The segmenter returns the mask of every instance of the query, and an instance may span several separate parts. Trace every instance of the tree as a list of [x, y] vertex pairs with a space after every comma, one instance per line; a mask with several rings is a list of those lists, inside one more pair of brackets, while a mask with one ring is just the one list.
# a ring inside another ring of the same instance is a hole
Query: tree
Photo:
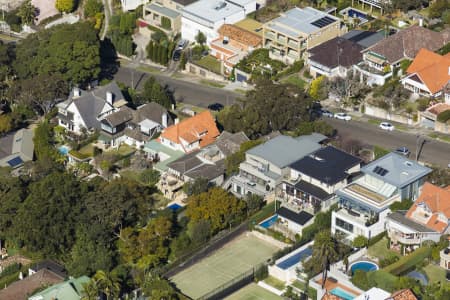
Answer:
[[97, 0], [86, 0], [84, 4], [84, 15], [87, 17], [93, 17], [98, 13], [102, 12], [103, 10], [103, 5], [101, 1]]
[[55, 5], [55, 6], [60, 12], [69, 13], [73, 11], [75, 7], [75, 0], [56, 0]]
[[169, 281], [163, 278], [158, 276], [153, 276], [151, 275], [146, 277], [142, 288], [145, 295], [150, 296], [150, 299], [157, 299], [178, 300], [179, 298], [177, 291], [172, 286]]
[[337, 259], [339, 255], [337, 243], [337, 240], [334, 238], [329, 230], [323, 230], [318, 233], [314, 239], [313, 252], [313, 261], [315, 261], [320, 265], [322, 272], [322, 288], [324, 288], [327, 277], [327, 273], [332, 262]]
[[17, 14], [21, 19], [22, 23], [28, 25], [33, 24], [35, 16], [36, 16], [36, 7], [35, 7], [32, 5], [30, 0], [28, 0], [22, 4], [19, 8]]
[[322, 76], [320, 76], [316, 78], [311, 82], [310, 90], [309, 92], [311, 97], [316, 100], [321, 100], [325, 99], [327, 95], [326, 94], [323, 88], [324, 84], [323, 85], [324, 77]]
[[150, 186], [155, 186], [158, 182], [160, 177], [160, 173], [156, 170], [152, 169], [146, 169], [140, 174], [139, 179], [146, 184]]
[[83, 289], [81, 297], [81, 300], [98, 300], [100, 292], [100, 289], [98, 285], [96, 280], [92, 279], [88, 282], [83, 284]]
[[405, 199], [401, 201], [397, 201], [391, 204], [389, 208], [391, 209], [391, 211], [405, 210], [405, 211], [409, 209], [414, 203], [414, 202], [408, 199]]
[[345, 78], [339, 77], [334, 78], [327, 81], [327, 88], [329, 92], [340, 99], [346, 105], [350, 105], [357, 104], [361, 101], [359, 100], [364, 97], [366, 93], [367, 87], [353, 76], [352, 72], [349, 72]]
[[261, 209], [265, 202], [263, 197], [260, 196], [255, 194], [249, 194], [245, 197], [245, 201], [247, 206], [247, 215], [249, 216], [254, 213], [258, 211]]
[[198, 195], [207, 191], [210, 185], [208, 179], [202, 177], [198, 177], [194, 181], [190, 181], [186, 182], [183, 186], [183, 191], [187, 196]]
[[106, 300], [111, 299], [118, 297], [120, 290], [120, 282], [118, 278], [113, 274], [102, 270], [98, 270], [94, 276], [95, 277], [93, 277], [100, 291], [106, 296]]
[[149, 77], [144, 84], [144, 88], [142, 93], [141, 94], [142, 98], [147, 102], [155, 102], [159, 104], [168, 109], [170, 109], [172, 103], [169, 96], [164, 88], [156, 81], [154, 77]]
[[0, 136], [11, 131], [12, 127], [12, 119], [10, 115], [8, 114], [2, 114], [4, 115], [0, 115]]
[[362, 248], [367, 246], [368, 244], [368, 239], [365, 237], [361, 235], [355, 237], [352, 243], [355, 248]]
[[207, 38], [205, 34], [203, 32], [199, 31], [198, 31], [197, 35], [195, 37], [196, 42], [201, 45], [205, 44], [207, 40]]
[[208, 241], [211, 235], [211, 225], [209, 221], [207, 220], [199, 220], [198, 222], [194, 223], [189, 223], [188, 232], [190, 239], [194, 245], [199, 245], [203, 244]]

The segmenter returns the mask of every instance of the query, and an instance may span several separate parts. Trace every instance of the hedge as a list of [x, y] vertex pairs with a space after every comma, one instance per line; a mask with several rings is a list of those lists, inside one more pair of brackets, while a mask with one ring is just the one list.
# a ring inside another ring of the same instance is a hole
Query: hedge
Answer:
[[381, 233], [377, 235], [370, 239], [369, 239], [368, 243], [368, 247], [373, 245], [380, 241], [386, 234], [385, 230], [384, 232]]
[[416, 250], [412, 253], [406, 256], [401, 257], [400, 260], [390, 265], [383, 269], [384, 271], [389, 272], [394, 275], [399, 276], [413, 269], [422, 261], [426, 258], [430, 256], [432, 249], [431, 247], [423, 247]]
[[437, 121], [444, 123], [446, 123], [449, 119], [450, 121], [450, 110], [448, 110], [441, 112], [437, 117]]

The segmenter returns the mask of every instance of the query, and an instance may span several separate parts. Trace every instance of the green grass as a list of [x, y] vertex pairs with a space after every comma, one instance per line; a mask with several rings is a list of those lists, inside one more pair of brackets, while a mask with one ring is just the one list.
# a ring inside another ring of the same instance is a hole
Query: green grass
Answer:
[[370, 119], [369, 118], [368, 123], [375, 125], [379, 125], [381, 121], [376, 119]]
[[235, 89], [234, 92], [244, 95], [246, 95], [247, 91], [242, 89]]
[[367, 274], [369, 282], [375, 283], [374, 286], [381, 288], [387, 291], [393, 291], [395, 288], [395, 284], [398, 278], [399, 277], [395, 276], [388, 272], [381, 270], [377, 270], [379, 271], [370, 272]]
[[302, 79], [297, 75], [299, 74], [293, 74], [289, 76], [282, 80], [283, 83], [289, 83], [299, 87], [301, 89], [305, 89], [306, 85], [307, 87], [307, 82]]
[[140, 66], [136, 68], [139, 72], [140, 71], [147, 73], [161, 73], [161, 70], [155, 67], [147, 66]]
[[277, 278], [270, 276], [268, 276], [264, 281], [264, 282], [273, 287], [279, 290], [283, 290], [285, 287], [285, 283], [282, 281], [277, 279]]
[[442, 268], [438, 266], [431, 264], [430, 264], [423, 268], [428, 278], [431, 283], [439, 282], [444, 283], [442, 282], [446, 282], [446, 271]]
[[430, 136], [429, 137], [440, 140], [447, 142], [449, 142], [450, 144], [450, 136], [436, 133], [432, 133], [428, 135]]
[[210, 55], [203, 57], [199, 60], [195, 61], [195, 65], [196, 64], [209, 70], [215, 73], [220, 74], [221, 72], [221, 62], [214, 57]]
[[421, 247], [410, 254], [406, 256], [402, 256], [398, 261], [388, 266], [383, 269], [384, 271], [389, 272], [394, 275], [400, 275], [406, 271], [412, 268], [429, 256], [431, 252], [431, 247]]
[[374, 147], [374, 151], [375, 159], [377, 159], [389, 153], [390, 152], [386, 149], [376, 145]]
[[386, 258], [388, 257], [395, 256], [399, 257], [400, 256], [398, 253], [387, 248], [387, 242], [388, 242], [386, 237], [384, 237], [384, 238], [368, 248], [368, 254], [371, 256], [376, 257], [381, 260]]
[[125, 157], [130, 155], [136, 151], [136, 149], [130, 146], [125, 144], [121, 144], [118, 149], [115, 149], [107, 151], [107, 153], [111, 153], [121, 155], [119, 156]]
[[[303, 291], [305, 291], [306, 287], [305, 283], [302, 282], [298, 280], [297, 280], [293, 282], [292, 286], [293, 286]], [[317, 299], [317, 292], [314, 288], [310, 287], [308, 287], [308, 297], [311, 299]]]
[[218, 82], [207, 80], [202, 79], [200, 82], [201, 83], [205, 85], [211, 86], [217, 88], [224, 88], [225, 86], [225, 84]]
[[280, 248], [245, 233], [223, 247], [197, 263], [177, 274], [170, 279], [183, 293], [191, 298], [196, 299], [207, 293], [212, 291], [259, 264], [264, 262], [272, 256]]
[[279, 300], [283, 299], [283, 298], [272, 293], [254, 283], [252, 283], [235, 292], [226, 298], [224, 299], [227, 300]]

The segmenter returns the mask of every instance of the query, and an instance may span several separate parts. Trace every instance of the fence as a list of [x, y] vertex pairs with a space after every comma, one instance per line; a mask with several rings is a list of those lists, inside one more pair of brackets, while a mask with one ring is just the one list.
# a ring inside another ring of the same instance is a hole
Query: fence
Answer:
[[197, 299], [200, 300], [211, 300], [222, 299], [245, 286], [253, 282], [256, 273], [267, 266], [263, 263], [262, 263], [237, 276], [221, 286]]
[[164, 273], [164, 277], [168, 278], [172, 277], [183, 270], [188, 268], [207, 256], [246, 231], [248, 226], [248, 220], [233, 229], [217, 236], [210, 241], [201, 249], [195, 249], [187, 254], [181, 257], [169, 265], [168, 270]]

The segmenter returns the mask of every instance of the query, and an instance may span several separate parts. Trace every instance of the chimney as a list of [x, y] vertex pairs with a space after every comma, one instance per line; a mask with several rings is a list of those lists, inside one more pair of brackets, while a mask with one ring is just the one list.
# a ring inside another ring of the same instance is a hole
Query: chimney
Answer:
[[450, 65], [448, 68], [448, 74], [450, 77]]
[[175, 125], [179, 123], [179, 119], [177, 118], [176, 117], [174, 121]]
[[81, 93], [80, 89], [77, 87], [76, 86], [73, 90], [73, 98], [77, 98], [80, 97]]
[[162, 115], [162, 126], [163, 128], [167, 128], [168, 122], [168, 117], [167, 113], [164, 112]]
[[108, 91], [106, 93], [106, 99], [107, 103], [111, 105], [112, 107], [113, 103], [113, 96], [112, 92]]

